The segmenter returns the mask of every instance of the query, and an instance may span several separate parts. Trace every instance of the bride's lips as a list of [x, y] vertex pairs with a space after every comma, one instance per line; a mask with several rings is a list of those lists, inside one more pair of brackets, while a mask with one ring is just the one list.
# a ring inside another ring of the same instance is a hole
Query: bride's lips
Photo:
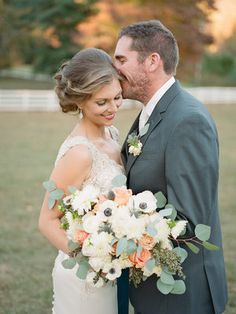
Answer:
[[106, 120], [110, 120], [109, 121], [114, 119], [115, 115], [116, 114], [113, 114], [109, 115], [103, 116]]

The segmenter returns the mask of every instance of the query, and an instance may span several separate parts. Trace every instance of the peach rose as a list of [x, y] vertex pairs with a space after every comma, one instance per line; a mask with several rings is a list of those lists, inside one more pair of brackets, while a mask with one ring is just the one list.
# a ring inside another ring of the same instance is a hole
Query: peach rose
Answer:
[[83, 230], [76, 230], [76, 232], [74, 238], [75, 238], [75, 242], [80, 243], [78, 244], [83, 244], [83, 243], [85, 240], [89, 235], [89, 233], [88, 233]]
[[129, 254], [129, 259], [133, 264], [136, 268], [140, 268], [144, 267], [145, 262], [151, 258], [151, 254], [148, 250], [144, 249], [142, 249], [142, 250], [139, 256], [138, 256], [136, 252], [131, 254], [130, 256]]
[[132, 190], [128, 189], [127, 189], [124, 187], [119, 187], [121, 188], [116, 188], [114, 189], [115, 197], [114, 201], [118, 203], [120, 207], [121, 206], [124, 206], [128, 204], [129, 200], [132, 195]]
[[139, 243], [143, 248], [147, 250], [151, 250], [155, 245], [156, 242], [155, 242], [154, 238], [148, 235], [149, 234], [144, 234], [139, 241]]

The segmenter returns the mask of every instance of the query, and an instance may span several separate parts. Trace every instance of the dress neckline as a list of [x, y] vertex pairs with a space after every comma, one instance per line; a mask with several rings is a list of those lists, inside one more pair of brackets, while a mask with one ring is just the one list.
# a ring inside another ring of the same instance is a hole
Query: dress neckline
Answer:
[[123, 169], [123, 166], [113, 159], [111, 158], [110, 157], [107, 153], [103, 152], [97, 148], [97, 146], [90, 140], [85, 136], [81, 135], [77, 135], [75, 136], [71, 136], [70, 138], [70, 136], [66, 138], [66, 141], [71, 140], [78, 138], [80, 138], [85, 139], [88, 143], [92, 145], [95, 150], [101, 155], [103, 156], [111, 162], [112, 162], [117, 166]]

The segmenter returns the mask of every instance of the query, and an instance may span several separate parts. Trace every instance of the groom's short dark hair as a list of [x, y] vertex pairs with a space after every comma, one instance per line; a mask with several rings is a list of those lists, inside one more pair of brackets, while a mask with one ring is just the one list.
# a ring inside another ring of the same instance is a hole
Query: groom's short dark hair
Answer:
[[149, 54], [155, 52], [159, 54], [162, 60], [164, 65], [164, 69], [167, 74], [175, 74], [177, 65], [179, 60], [179, 52], [177, 42], [174, 36], [171, 31], [167, 28], [158, 20], [149, 20], [151, 21], [146, 21], [135, 23], [123, 28], [119, 34], [119, 38], [126, 36], [131, 38], [132, 42], [131, 49], [137, 51], [139, 55], [139, 61], [143, 62]]

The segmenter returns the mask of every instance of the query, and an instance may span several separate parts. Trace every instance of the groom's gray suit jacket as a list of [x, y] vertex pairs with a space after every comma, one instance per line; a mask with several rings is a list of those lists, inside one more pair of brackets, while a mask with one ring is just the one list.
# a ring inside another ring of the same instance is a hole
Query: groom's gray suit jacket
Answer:
[[[141, 155], [135, 157], [128, 153], [126, 140], [122, 149], [122, 156], [126, 169], [128, 186], [135, 194], [144, 190], [149, 190], [153, 192], [162, 191], [167, 198], [169, 203], [173, 204], [178, 211], [178, 216], [187, 219], [190, 223], [188, 227], [188, 234], [192, 233], [194, 226], [200, 223], [211, 226], [211, 237], [209, 241], [220, 247], [220, 251], [211, 251], [201, 248], [200, 252], [196, 255], [190, 251], [188, 257], [183, 264], [183, 269], [186, 276], [186, 292], [182, 295], [163, 295], [156, 288], [157, 277], [152, 276], [136, 288], [130, 285], [130, 299], [137, 313], [146, 314], [202, 314], [223, 313], [227, 300], [227, 289], [218, 208], [217, 192], [218, 180], [218, 141], [217, 130], [210, 114], [202, 104], [181, 88], [179, 83], [175, 82], [158, 103], [148, 121], [149, 125], [148, 131], [141, 139], [143, 146]], [[129, 133], [137, 130], [139, 117], [137, 117]]]

